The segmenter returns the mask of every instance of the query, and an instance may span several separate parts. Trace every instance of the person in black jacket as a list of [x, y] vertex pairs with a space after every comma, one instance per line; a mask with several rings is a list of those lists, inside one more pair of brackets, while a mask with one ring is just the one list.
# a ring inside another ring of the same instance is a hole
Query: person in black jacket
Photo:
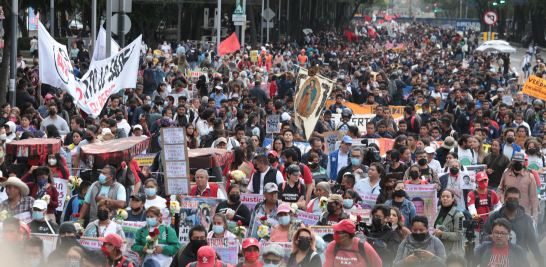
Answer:
[[27, 103], [31, 103], [34, 108], [38, 110], [38, 104], [35, 99], [29, 94], [27, 90], [29, 85], [26, 81], [22, 80], [18, 83], [16, 94], [17, 95], [16, 100], [16, 105], [22, 112], [24, 109], [24, 105]]
[[201, 141], [202, 146], [200, 147], [206, 148], [210, 148], [214, 142], [215, 141], [217, 140], [219, 135], [219, 131], [222, 129], [223, 125], [222, 119], [218, 118], [215, 118], [213, 122], [213, 129], [210, 133], [203, 137]]
[[372, 228], [367, 235], [367, 240], [372, 246], [381, 259], [382, 261], [382, 266], [387, 267], [392, 266], [397, 253], [400, 242], [398, 234], [386, 223], [390, 220], [390, 208], [385, 204], [377, 204], [372, 209]]
[[[320, 256], [316, 251], [315, 244], [315, 235], [309, 228], [305, 227], [301, 227], [294, 233], [292, 241], [292, 252], [290, 255], [288, 262], [286, 266], [292, 266], [295, 260], [299, 267], [313, 267], [322, 266], [322, 262]], [[300, 260], [298, 261], [298, 257]]]
[[[189, 232], [189, 236], [190, 242], [186, 245], [182, 246], [176, 253], [173, 257], [170, 267], [186, 267], [191, 263], [197, 261], [197, 252], [201, 247], [209, 245], [206, 238], [207, 234], [206, 229], [201, 225], [196, 225], [191, 228]], [[216, 253], [216, 257], [221, 260], [220, 254]]]
[[405, 85], [402, 81], [398, 79], [398, 75], [395, 73], [391, 74], [391, 75], [389, 83], [392, 82], [394, 82], [395, 83], [397, 88], [396, 91], [392, 97], [393, 97], [392, 104], [395, 105], [400, 106], [402, 101], [404, 98], [404, 93], [403, 88], [404, 90]]

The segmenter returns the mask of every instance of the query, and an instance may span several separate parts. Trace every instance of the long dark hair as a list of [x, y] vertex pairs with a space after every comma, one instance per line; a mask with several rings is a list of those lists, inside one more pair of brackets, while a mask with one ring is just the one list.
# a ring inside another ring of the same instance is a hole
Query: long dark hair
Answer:
[[[57, 161], [57, 167], [61, 172], [63, 176], [63, 179], [68, 179], [69, 175], [66, 169], [68, 167], [64, 164], [64, 160], [62, 156], [58, 153], [54, 154], [51, 155], [54, 155]], [[46, 161], [45, 164], [47, 164], [49, 154], [45, 156]]]
[[233, 148], [233, 161], [231, 165], [231, 169], [237, 169], [240, 165], [244, 163], [246, 158], [245, 153], [241, 147], [240, 146]]
[[[280, 155], [278, 156], [282, 155], [279, 153], [282, 153], [284, 151], [285, 147], [285, 141], [283, 137], [284, 136], [276, 136], [272, 144], [272, 148], [271, 149], [275, 151]], [[280, 140], [282, 144], [282, 148], [280, 152], [275, 150], [275, 141], [278, 141], [276, 140]]]

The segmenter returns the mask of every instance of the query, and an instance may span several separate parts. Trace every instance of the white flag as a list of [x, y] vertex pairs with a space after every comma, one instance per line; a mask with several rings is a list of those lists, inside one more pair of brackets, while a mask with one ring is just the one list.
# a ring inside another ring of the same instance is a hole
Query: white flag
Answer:
[[[105, 29], [104, 29], [101, 24], [97, 38], [94, 48], [93, 55], [91, 59], [91, 63], [102, 60], [106, 58], [106, 33]], [[119, 52], [119, 46], [112, 37], [111, 39], [111, 49], [110, 55], [114, 55]]]
[[54, 87], [60, 88], [64, 91], [68, 92], [71, 96], [76, 96], [76, 80], [74, 76], [74, 73], [66, 46], [55, 41], [50, 35], [40, 21], [38, 21], [38, 40], [40, 49], [39, 50], [39, 76], [43, 84], [48, 84]]
[[142, 36], [140, 36], [122, 50], [109, 58], [104, 60], [92, 62], [86, 74], [79, 81], [74, 97], [77, 101], [81, 109], [95, 118], [99, 115], [111, 94], [125, 88], [134, 88], [137, 81], [137, 74], [139, 66], [139, 60]]

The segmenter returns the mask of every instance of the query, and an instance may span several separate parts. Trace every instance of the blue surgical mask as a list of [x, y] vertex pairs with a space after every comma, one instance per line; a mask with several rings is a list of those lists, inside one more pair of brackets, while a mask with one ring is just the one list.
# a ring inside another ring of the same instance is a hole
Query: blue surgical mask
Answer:
[[224, 232], [224, 226], [222, 225], [216, 225], [212, 226], [212, 230], [215, 232], [213, 233], [220, 234]]
[[106, 176], [104, 174], [100, 174], [99, 177], [99, 182], [102, 184], [106, 183]]
[[148, 106], [149, 105], [152, 105], [152, 101], [150, 100], [151, 101], [147, 101]]
[[425, 77], [427, 76], [423, 77], [423, 81], [427, 81], [427, 77]]
[[281, 225], [288, 225], [290, 222], [290, 216], [281, 216], [283, 217], [278, 217], [278, 220]]
[[402, 73], [402, 70], [398, 70], [397, 73], [400, 74]]
[[279, 266], [274, 264], [270, 263], [272, 264], [264, 264], [263, 267], [277, 267]]
[[344, 199], [343, 202], [345, 207], [348, 208], [349, 208], [353, 206], [353, 200], [351, 199]]
[[42, 211], [32, 211], [32, 216], [34, 219], [35, 220], [41, 220], [45, 217], [44, 216]]
[[152, 227], [156, 225], [157, 223], [157, 219], [155, 218], [146, 218], [146, 224], [147, 222], [148, 226], [152, 226]]
[[361, 71], [365, 71], [365, 68], [361, 68]]
[[356, 166], [360, 164], [360, 160], [355, 158], [351, 158], [351, 164], [354, 166]]
[[40, 264], [40, 260], [42, 259], [25, 259], [24, 262], [27, 263], [32, 263], [33, 266], [38, 266]]
[[164, 101], [164, 106], [168, 106], [168, 101]]
[[380, 59], [375, 59], [376, 62], [380, 61], [378, 60]]
[[344, 75], [340, 75], [340, 79], [344, 79]]
[[146, 195], [150, 197], [154, 196], [156, 193], [156, 189], [154, 188], [146, 188], [145, 191]]
[[406, 59], [402, 59], [402, 62], [406, 62]]

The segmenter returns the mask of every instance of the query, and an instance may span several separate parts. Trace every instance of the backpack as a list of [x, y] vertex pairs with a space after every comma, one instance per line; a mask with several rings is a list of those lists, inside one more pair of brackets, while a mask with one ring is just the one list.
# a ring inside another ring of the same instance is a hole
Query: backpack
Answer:
[[[472, 156], [472, 160], [474, 160], [475, 153], [473, 149], [470, 149]], [[457, 153], [458, 156], [458, 147], [457, 145], [454, 149], [454, 152]]]
[[493, 190], [487, 189], [487, 198], [488, 204], [486, 205], [480, 205], [480, 199], [477, 191], [475, 190], [473, 190], [473, 192], [475, 196], [475, 206], [480, 207], [489, 207], [490, 211], [492, 207], [491, 199], [492, 191]]
[[[194, 263], [193, 261], [190, 265], [190, 267], [196, 267], [198, 262], [196, 260]], [[227, 263], [226, 262], [222, 262], [222, 267], [227, 267]], [[242, 267], [242, 265], [244, 263], [240, 263]]]
[[393, 96], [395, 96], [397, 91], [397, 89], [396, 80], [395, 80], [388, 82], [388, 93], [392, 95]]
[[194, 62], [198, 61], [197, 52], [196, 54], [195, 50], [191, 49], [187, 54], [187, 58], [189, 62]]
[[535, 46], [535, 54], [537, 54], [541, 52], [541, 50], [539, 46]]
[[[472, 216], [468, 210], [464, 210], [457, 206], [457, 210], [463, 213], [463, 214], [465, 218], [464, 220], [471, 221], [473, 219]], [[457, 213], [453, 214], [452, 219], [452, 221], [453, 227], [455, 223], [454, 218], [456, 214]]]
[[155, 83], [153, 76], [152, 70], [145, 70], [144, 73], [144, 84], [145, 86], [149, 86]]
[[[371, 266], [366, 254], [364, 247], [364, 243], [368, 241], [364, 240], [361, 239], [358, 244], [358, 249], [361, 256], [365, 260], [366, 264], [366, 266]], [[334, 259], [339, 251], [340, 250], [354, 252], [351, 250], [340, 249], [340, 244], [336, 242], [334, 249]]]

